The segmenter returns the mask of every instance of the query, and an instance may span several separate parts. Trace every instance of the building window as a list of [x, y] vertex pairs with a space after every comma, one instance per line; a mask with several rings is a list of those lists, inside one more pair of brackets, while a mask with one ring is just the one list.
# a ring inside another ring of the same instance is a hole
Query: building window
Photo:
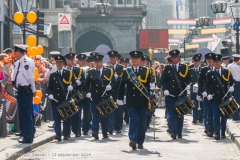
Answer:
[[90, 0], [90, 7], [95, 7], [96, 6], [97, 0]]
[[126, 6], [133, 6], [133, 0], [126, 0]]
[[84, 8], [88, 7], [88, 0], [81, 0], [81, 7]]
[[124, 0], [116, 0], [117, 2], [116, 1], [117, 6], [123, 6], [124, 4]]

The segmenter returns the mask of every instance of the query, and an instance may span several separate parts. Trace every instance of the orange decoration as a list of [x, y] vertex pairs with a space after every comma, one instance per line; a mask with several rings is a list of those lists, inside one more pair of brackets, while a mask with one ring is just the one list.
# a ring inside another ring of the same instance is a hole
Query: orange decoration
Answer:
[[41, 100], [42, 96], [42, 92], [40, 90], [36, 90], [36, 96], [38, 96]]
[[41, 100], [40, 97], [36, 96], [33, 98], [33, 104], [38, 104], [36, 105], [40, 104]]
[[39, 73], [37, 68], [35, 68], [34, 71], [34, 79], [36, 82], [39, 77]]

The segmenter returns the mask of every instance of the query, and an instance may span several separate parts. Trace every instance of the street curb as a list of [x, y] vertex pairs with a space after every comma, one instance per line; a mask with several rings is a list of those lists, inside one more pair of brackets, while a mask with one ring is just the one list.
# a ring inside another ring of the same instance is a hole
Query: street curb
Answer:
[[236, 124], [231, 120], [228, 120], [227, 125], [227, 129], [226, 131], [234, 143], [235, 143], [239, 150], [240, 150], [240, 130]]
[[0, 153], [0, 159], [3, 160], [14, 160], [20, 157], [26, 153], [31, 151], [32, 150], [36, 148], [53, 140], [54, 140], [55, 136], [55, 134], [53, 133], [46, 133], [44, 134], [39, 136], [35, 138], [32, 144], [20, 144], [12, 147], [5, 150]]

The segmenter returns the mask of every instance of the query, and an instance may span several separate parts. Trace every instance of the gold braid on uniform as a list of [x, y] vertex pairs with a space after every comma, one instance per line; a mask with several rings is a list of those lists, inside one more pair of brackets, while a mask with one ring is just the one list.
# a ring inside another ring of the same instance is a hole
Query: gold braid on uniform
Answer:
[[223, 81], [224, 80], [228, 82], [230, 77], [230, 73], [231, 73], [229, 69], [228, 72], [228, 78], [224, 78], [226, 77], [222, 74]]
[[138, 80], [143, 83], [147, 83], [147, 80], [150, 70], [151, 69], [147, 68], [147, 72], [145, 78], [145, 80], [141, 79], [141, 76], [139, 74], [138, 79]]
[[155, 76], [154, 70], [152, 66], [151, 68], [152, 76]]
[[179, 75], [184, 78], [185, 78], [187, 74], [189, 69], [187, 65], [186, 66], [185, 74], [182, 74], [180, 71]]
[[110, 73], [111, 71], [110, 76], [108, 79], [104, 74], [104, 78], [108, 81], [111, 81], [113, 74], [113, 69], [110, 69]]
[[74, 76], [77, 81], [78, 80], [80, 79], [82, 72], [82, 70], [84, 69], [80, 68], [80, 71], [77, 77], [76, 77], [74, 73]]
[[70, 71], [70, 74], [69, 81], [66, 81], [63, 77], [63, 82], [66, 84], [70, 84], [72, 80], [72, 71]]

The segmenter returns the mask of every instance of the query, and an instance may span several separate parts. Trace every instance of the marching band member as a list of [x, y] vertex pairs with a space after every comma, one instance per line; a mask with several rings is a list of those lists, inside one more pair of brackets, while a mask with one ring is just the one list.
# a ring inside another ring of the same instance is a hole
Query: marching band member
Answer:
[[17, 99], [19, 111], [19, 119], [21, 134], [23, 138], [19, 140], [19, 143], [32, 143], [34, 137], [35, 131], [35, 125], [34, 127], [35, 122], [33, 112], [33, 97], [35, 94], [36, 88], [35, 90], [34, 73], [34, 68], [35, 68], [33, 60], [27, 57], [26, 53], [27, 47], [26, 45], [19, 45], [15, 44], [14, 47], [14, 53], [15, 57], [17, 60], [14, 64], [12, 75], [13, 84], [17, 90]]
[[132, 64], [134, 65], [127, 68], [123, 71], [123, 73], [122, 80], [120, 85], [118, 97], [117, 102], [118, 105], [123, 105], [125, 85], [127, 84], [126, 104], [128, 108], [128, 111], [130, 119], [129, 131], [128, 135], [130, 140], [129, 146], [133, 148], [135, 151], [136, 147], [136, 144], [138, 144], [138, 149], [143, 149], [143, 144], [145, 139], [145, 135], [147, 119], [147, 110], [149, 102], [149, 87], [151, 91], [155, 89], [155, 85], [154, 83], [150, 83], [150, 69], [146, 67], [141, 66], [141, 58], [143, 55], [143, 53], [139, 51], [133, 51], [129, 53], [132, 59]]
[[[234, 62], [228, 65], [227, 69], [229, 69], [230, 70], [234, 80], [234, 84], [235, 83], [233, 95], [238, 104], [240, 104], [240, 99], [239, 95], [240, 91], [240, 65], [239, 67], [240, 61], [239, 62], [240, 58], [240, 55], [238, 54], [234, 54], [232, 55], [233, 59]], [[233, 120], [238, 120], [240, 119], [239, 110], [238, 108], [238, 111], [234, 112], [232, 115]]]
[[[59, 55], [55, 56], [57, 71], [50, 74], [49, 83], [47, 90], [48, 92], [48, 98], [52, 101], [52, 105], [54, 121], [54, 129], [56, 134], [55, 139], [59, 141], [61, 141], [61, 118], [59, 113], [57, 110], [57, 106], [62, 103], [66, 99], [67, 91], [73, 91], [73, 86], [77, 85], [74, 83], [76, 83], [75, 79], [72, 73], [72, 71], [65, 69], [64, 70], [64, 65], [65, 59], [62, 55]], [[66, 118], [63, 122], [63, 132], [64, 140], [68, 140], [70, 136], [70, 118]]]
[[[189, 71], [189, 72], [191, 79], [192, 83], [191, 98], [195, 103], [196, 104], [194, 108], [193, 106], [193, 119], [192, 123], [195, 124], [196, 124], [198, 119], [199, 123], [202, 123], [203, 110], [201, 109], [202, 107], [202, 102], [198, 102], [200, 103], [198, 107], [197, 95], [198, 91], [199, 90], [195, 89], [194, 85], [198, 83], [199, 76], [201, 68], [201, 54], [195, 54], [192, 59], [193, 61], [193, 66]], [[202, 98], [198, 97], [198, 100], [201, 101], [201, 99]], [[199, 111], [199, 106], [200, 108], [200, 110]]]
[[[91, 103], [92, 115], [93, 113], [92, 120], [92, 137], [94, 137], [97, 141], [99, 138], [98, 134], [99, 130], [99, 122], [101, 122], [101, 126], [102, 130], [103, 138], [109, 138], [108, 133], [107, 135], [108, 127], [108, 115], [106, 116], [100, 116], [100, 114], [96, 106], [102, 99], [102, 95], [105, 89], [107, 91], [105, 95], [109, 95], [115, 83], [115, 78], [113, 74], [113, 70], [109, 68], [103, 67], [103, 58], [104, 56], [97, 53], [93, 56], [95, 62], [96, 68], [97, 69], [93, 68], [88, 71], [88, 74], [85, 82], [85, 86], [87, 91], [86, 97], [92, 100]], [[112, 82], [111, 83], [111, 84], [108, 83]]]
[[[126, 90], [127, 86], [125, 86], [124, 94], [124, 98], [123, 102], [124, 106], [124, 120], [126, 124], [129, 124], [129, 116], [126, 104]], [[127, 68], [129, 63], [129, 59], [127, 58], [121, 58], [120, 60], [120, 64], [121, 64], [126, 68]]]
[[[112, 89], [112, 96], [114, 101], [116, 102], [118, 94], [119, 87], [121, 80], [122, 75], [124, 67], [123, 65], [119, 64], [117, 64], [118, 57], [119, 55], [117, 51], [110, 51], [106, 54], [108, 54], [110, 63], [111, 63], [109, 67], [113, 69], [114, 73], [114, 77], [116, 80], [116, 82], [113, 88]], [[112, 112], [109, 114], [109, 126], [108, 130], [109, 134], [113, 134], [112, 133], [115, 128], [116, 132], [117, 133], [121, 133], [123, 118], [123, 114], [124, 106], [122, 105], [118, 105], [118, 108], [117, 108]]]
[[205, 128], [204, 134], [205, 133], [206, 133], [208, 137], [213, 137], [213, 111], [211, 106], [211, 102], [205, 97], [207, 97], [206, 86], [206, 76], [208, 71], [210, 70], [214, 70], [214, 64], [212, 58], [212, 56], [216, 53], [207, 53], [205, 56], [205, 60], [208, 65], [208, 66], [202, 68], [200, 72], [200, 75], [198, 81], [198, 95], [197, 99], [200, 100], [202, 96], [203, 101], [204, 111], [203, 117]]
[[[90, 128], [90, 102], [89, 98], [84, 97], [79, 103], [79, 110], [80, 118], [81, 116], [82, 110], [83, 112], [82, 125], [82, 129], [83, 135], [88, 135], [88, 132]], [[82, 75], [84, 75], [80, 77], [80, 80], [82, 84], [85, 83], [85, 80], [87, 76], [88, 70], [89, 68], [85, 66], [85, 62], [86, 56], [85, 54], [79, 54], [81, 55], [77, 55], [78, 62], [79, 66], [83, 68], [83, 72]], [[86, 96], [86, 91], [85, 87], [82, 87], [81, 90], [84, 96], [85, 94]], [[81, 120], [81, 118], [79, 119]]]
[[[223, 68], [221, 68], [221, 61], [222, 55], [217, 54], [213, 54], [212, 58], [214, 62], [215, 69], [213, 70], [209, 70], [207, 74], [206, 83], [206, 88], [208, 96], [207, 97], [210, 102], [211, 100], [211, 106], [213, 110], [213, 114], [214, 128], [215, 135], [214, 139], [219, 140], [220, 140], [220, 129], [221, 131], [221, 138], [226, 138], [225, 133], [226, 129], [227, 117], [223, 116], [220, 110], [218, 105], [222, 102], [222, 99], [227, 91], [231, 92], [235, 91], [233, 85], [234, 81], [232, 76], [230, 70]], [[229, 89], [228, 85], [230, 85]]]
[[[82, 68], [74, 66], [74, 63], [75, 53], [68, 53], [70, 54], [66, 54], [65, 56], [67, 64], [66, 70], [67, 69], [73, 72], [73, 79], [74, 77], [78, 86], [75, 90], [79, 90], [81, 92], [82, 90], [82, 86], [84, 85], [80, 85], [83, 83], [80, 80], [80, 78], [82, 78], [85, 76], [81, 73], [83, 73]], [[81, 135], [81, 109], [79, 109], [78, 112], [71, 117], [72, 131], [75, 135], [75, 137], [80, 137]], [[77, 104], [79, 108], [79, 103], [77, 103]], [[85, 79], [84, 77], [83, 81]]]
[[[188, 66], [180, 63], [180, 55], [179, 57], [180, 51], [178, 50], [173, 50], [169, 52], [172, 60], [172, 65], [167, 65], [161, 77], [161, 82], [164, 92], [165, 97], [166, 95], [166, 103], [168, 118], [168, 123], [169, 127], [172, 131], [171, 136], [175, 140], [177, 135], [179, 137], [177, 138], [182, 138], [182, 133], [183, 123], [184, 117], [179, 117], [176, 110], [175, 110], [173, 106], [176, 101], [177, 101], [178, 97], [178, 96], [182, 91], [184, 89], [189, 90], [191, 89], [190, 82], [191, 84], [191, 79], [188, 70]], [[174, 97], [170, 96], [173, 95]]]
[[56, 61], [55, 60], [55, 56], [60, 55], [60, 52], [56, 51], [52, 51], [51, 53], [50, 51], [51, 58], [52, 66], [48, 72], [46, 74], [44, 78], [47, 83], [48, 83], [51, 72], [52, 73], [57, 71]]
[[228, 67], [229, 63], [230, 56], [226, 56], [222, 57], [222, 62], [221, 66], [226, 69]]

